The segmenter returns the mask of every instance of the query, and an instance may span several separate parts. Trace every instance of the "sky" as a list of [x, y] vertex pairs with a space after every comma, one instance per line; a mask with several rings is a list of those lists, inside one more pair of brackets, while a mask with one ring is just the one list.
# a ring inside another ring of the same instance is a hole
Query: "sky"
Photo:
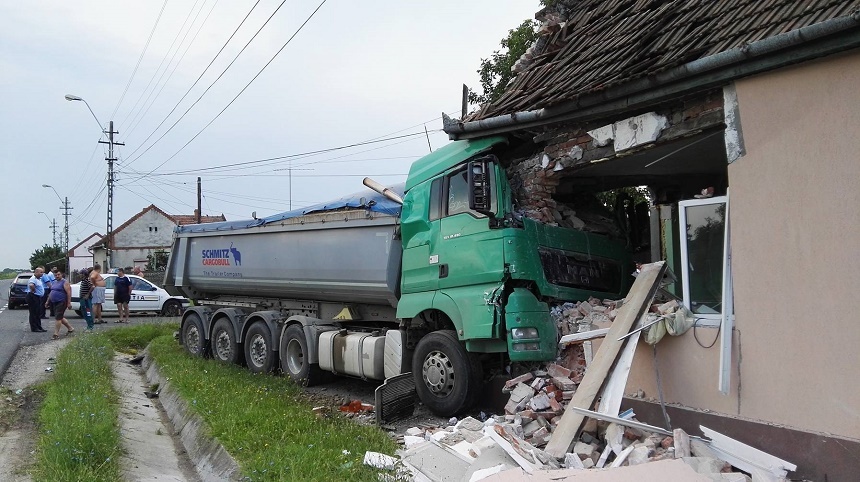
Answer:
[[[230, 220], [265, 216], [361, 191], [363, 175], [389, 185], [405, 181], [411, 162], [448, 142], [441, 130], [441, 111], [459, 118], [463, 83], [479, 90], [479, 61], [491, 55], [505, 34], [540, 9], [539, 0], [487, 0], [383, 1], [311, 0], [241, 0], [35, 1], [0, 3], [0, 194], [0, 224], [3, 228], [0, 268], [27, 268], [32, 251], [52, 242], [51, 221], [55, 218], [61, 232], [64, 224], [60, 198], [69, 197], [69, 247], [96, 232], [106, 234], [107, 190], [106, 136], [101, 133], [113, 120], [119, 145], [115, 151], [114, 229], [152, 203], [170, 214], [192, 214], [196, 206], [196, 179], [201, 176], [203, 215], [223, 214]], [[87, 101], [65, 101], [66, 93]]]

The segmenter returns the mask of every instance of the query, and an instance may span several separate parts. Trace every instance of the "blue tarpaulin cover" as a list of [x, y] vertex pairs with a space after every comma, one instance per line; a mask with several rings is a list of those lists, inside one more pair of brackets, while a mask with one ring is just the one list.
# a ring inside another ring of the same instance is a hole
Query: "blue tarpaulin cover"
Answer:
[[[341, 210], [346, 208], [361, 209], [393, 216], [399, 216], [401, 211], [401, 205], [370, 189], [345, 196], [335, 200], [285, 212], [262, 218], [246, 220], [184, 225], [176, 227], [175, 232], [180, 233], [193, 233], [227, 231], [261, 226], [313, 213]], [[389, 186], [389, 188], [403, 197], [405, 183]]]

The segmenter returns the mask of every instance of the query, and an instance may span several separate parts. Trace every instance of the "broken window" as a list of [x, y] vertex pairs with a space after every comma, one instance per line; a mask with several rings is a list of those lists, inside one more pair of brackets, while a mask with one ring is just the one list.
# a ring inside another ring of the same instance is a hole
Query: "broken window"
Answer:
[[686, 307], [694, 313], [702, 325], [717, 325], [722, 317], [723, 303], [724, 274], [727, 260], [725, 255], [727, 243], [726, 230], [726, 214], [727, 196], [714, 197], [714, 198], [679, 201], [679, 222], [685, 235], [681, 244], [682, 277], [683, 283], [683, 296]]

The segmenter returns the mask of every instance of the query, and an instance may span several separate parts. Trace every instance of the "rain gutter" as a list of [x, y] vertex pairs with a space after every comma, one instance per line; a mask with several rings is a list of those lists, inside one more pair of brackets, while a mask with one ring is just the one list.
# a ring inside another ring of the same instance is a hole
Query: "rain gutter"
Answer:
[[[668, 96], [723, 84], [734, 79], [843, 51], [860, 46], [860, 32], [849, 32], [842, 36], [825, 39], [829, 36], [856, 28], [860, 22], [860, 10], [856, 10], [849, 15], [836, 18], [757, 41], [684, 64], [678, 67], [598, 92], [586, 94], [575, 100], [551, 107], [503, 115], [475, 121], [463, 122], [445, 117], [443, 121], [445, 131], [452, 140], [487, 136], [554, 122], [571, 121], [583, 121], [663, 100]], [[790, 47], [800, 47], [786, 52]]]

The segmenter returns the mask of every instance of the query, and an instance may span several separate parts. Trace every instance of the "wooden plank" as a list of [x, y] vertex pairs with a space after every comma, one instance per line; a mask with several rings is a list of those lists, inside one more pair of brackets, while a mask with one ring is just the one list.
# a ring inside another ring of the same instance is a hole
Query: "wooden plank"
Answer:
[[635, 446], [631, 444], [631, 445], [624, 449], [616, 458], [610, 466], [610, 468], [616, 468], [621, 467], [621, 465], [635, 448]]
[[779, 480], [787, 477], [787, 472], [797, 470], [796, 465], [738, 441], [701, 425], [700, 428], [705, 436], [711, 439], [710, 447], [721, 459], [725, 460], [734, 466], [753, 475], [753, 480]]
[[[629, 374], [633, 361], [637, 344], [641, 335], [641, 331], [635, 331], [630, 337], [624, 340], [624, 347], [621, 352], [621, 354], [601, 392], [600, 400], [597, 411], [604, 414], [615, 416], [619, 414], [620, 408]], [[643, 314], [638, 323], [640, 325], [646, 321], [648, 315], [647, 312]]]
[[675, 453], [675, 458], [691, 457], [691, 452], [690, 439], [687, 433], [682, 429], [675, 429], [673, 432], [673, 437]]
[[562, 336], [559, 342], [559, 346], [562, 347], [566, 346], [566, 345], [604, 337], [608, 332], [610, 328], [604, 328], [602, 329], [592, 330], [587, 332], [575, 333]]
[[592, 363], [588, 368], [583, 379], [561, 419], [545, 451], [556, 458], [562, 458], [569, 450], [582, 424], [584, 415], [570, 408], [587, 408], [591, 407], [597, 394], [601, 387], [623, 344], [618, 338], [628, 333], [633, 325], [647, 309], [659, 286], [666, 268], [665, 262], [661, 261], [643, 266], [626, 298], [624, 303], [601, 345]]
[[483, 431], [484, 434], [489, 436], [495, 442], [523, 469], [530, 474], [543, 467], [543, 466], [533, 454], [529, 454], [534, 461], [527, 460], [520, 452], [525, 450], [514, 446], [511, 441], [507, 440], [498, 430], [504, 431], [503, 427], [495, 426], [486, 427]]
[[[672, 432], [660, 427], [655, 426], [636, 421], [613, 416], [582, 408], [568, 406], [568, 410], [572, 410], [580, 414], [585, 418], [586, 417], [613, 422], [619, 425], [636, 428], [643, 430], [668, 436], [672, 436]], [[552, 436], [556, 436], [554, 432]]]

